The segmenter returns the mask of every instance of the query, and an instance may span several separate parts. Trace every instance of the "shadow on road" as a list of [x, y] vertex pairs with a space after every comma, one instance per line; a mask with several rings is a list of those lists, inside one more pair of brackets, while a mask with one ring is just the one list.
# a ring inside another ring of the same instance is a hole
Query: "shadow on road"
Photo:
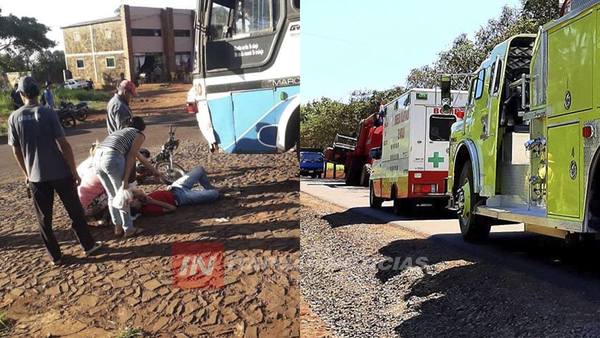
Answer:
[[[385, 207], [379, 210], [368, 207], [355, 207], [342, 212], [330, 214], [321, 218], [325, 220], [334, 228], [363, 223], [378, 224], [383, 224], [396, 221], [420, 221], [451, 220], [456, 218], [455, 214], [449, 211], [441, 211], [429, 206], [418, 206], [400, 215], [393, 214], [393, 207]], [[349, 214], [353, 217], [348, 217]], [[374, 214], [378, 217], [373, 217]]]
[[[460, 235], [442, 235], [427, 239], [410, 239], [393, 241], [378, 251], [387, 258], [378, 263], [375, 277], [383, 284], [389, 283], [398, 278], [411, 286], [401, 301], [414, 310], [415, 315], [396, 326], [396, 333], [403, 337], [444, 336], [528, 336], [542, 336], [571, 328], [590, 324], [582, 320], [581, 306], [590, 306], [589, 312], [600, 302], [600, 265], [596, 258], [600, 253], [599, 246], [575, 249], [561, 248], [561, 242], [541, 240], [539, 236], [515, 233], [493, 234], [488, 244], [479, 245], [467, 244], [468, 252], [441, 247], [439, 241], [452, 242], [459, 240]], [[587, 302], [583, 305], [575, 303], [576, 293]], [[580, 274], [583, 270], [590, 279], [582, 280]], [[425, 266], [418, 266], [419, 258], [427, 261]], [[398, 269], [390, 268], [393, 261], [398, 261]], [[514, 271], [525, 272], [525, 279]], [[525, 261], [514, 255], [527, 256]], [[412, 266], [412, 273], [404, 269]], [[545, 263], [538, 261], [542, 256]], [[561, 262], [553, 264], [549, 260]]]

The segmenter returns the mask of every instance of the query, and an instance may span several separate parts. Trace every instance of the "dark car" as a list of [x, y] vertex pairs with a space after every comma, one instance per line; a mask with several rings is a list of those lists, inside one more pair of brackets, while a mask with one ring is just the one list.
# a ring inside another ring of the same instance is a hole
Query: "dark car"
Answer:
[[317, 177], [321, 178], [324, 168], [324, 155], [319, 152], [300, 152], [300, 176], [310, 176], [313, 178]]

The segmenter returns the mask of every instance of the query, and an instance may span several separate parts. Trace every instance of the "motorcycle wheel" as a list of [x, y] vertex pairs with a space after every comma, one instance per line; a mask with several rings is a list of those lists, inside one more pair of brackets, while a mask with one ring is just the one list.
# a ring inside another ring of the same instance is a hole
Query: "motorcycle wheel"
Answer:
[[86, 108], [85, 110], [81, 110], [76, 114], [76, 118], [77, 120], [82, 122], [86, 120], [88, 116], [88, 112]]
[[76, 125], [76, 121], [74, 117], [70, 116], [72, 117], [64, 117], [60, 119], [62, 127], [65, 128], [70, 128], [75, 126]]
[[163, 175], [164, 179], [163, 179], [165, 184], [171, 184], [184, 175], [185, 175], [185, 170], [179, 165], [174, 163], [172, 167], [168, 161], [161, 161], [156, 163], [155, 168]]

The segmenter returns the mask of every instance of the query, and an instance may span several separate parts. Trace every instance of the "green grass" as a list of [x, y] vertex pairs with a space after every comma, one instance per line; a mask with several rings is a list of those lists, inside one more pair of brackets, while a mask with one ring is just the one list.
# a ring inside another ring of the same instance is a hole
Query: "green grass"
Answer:
[[95, 101], [108, 102], [112, 95], [110, 92], [93, 90], [75, 89], [71, 90], [63, 88], [54, 89], [55, 101], [57, 104], [61, 101], [70, 101], [74, 102], [85, 101]]
[[2, 90], [4, 91], [0, 91], [0, 135], [5, 135], [7, 132], [6, 125], [7, 127], [7, 119], [12, 111], [13, 106], [12, 105], [12, 100], [10, 96], [10, 91], [6, 91]]
[[[61, 101], [77, 103], [83, 101], [87, 102], [91, 112], [93, 113], [105, 111], [107, 102], [109, 101], [112, 96], [112, 92], [79, 89], [71, 90], [61, 88], [54, 89], [55, 101], [55, 105], [59, 105]], [[11, 112], [13, 111], [12, 100], [10, 96], [10, 91], [4, 90], [0, 90], [0, 135], [6, 135], [7, 131], [7, 120]]]
[[5, 334], [11, 329], [13, 324], [11, 321], [4, 312], [0, 312], [0, 337], [2, 337], [4, 333]]
[[123, 330], [116, 338], [130, 338], [143, 337], [143, 332], [141, 329], [137, 328], [127, 328]]

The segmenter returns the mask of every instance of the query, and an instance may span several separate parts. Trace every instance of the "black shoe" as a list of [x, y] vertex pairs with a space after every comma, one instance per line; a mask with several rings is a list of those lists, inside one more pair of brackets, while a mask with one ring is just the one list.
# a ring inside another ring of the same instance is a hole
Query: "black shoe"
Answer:
[[92, 248], [86, 251], [85, 252], [86, 257], [88, 257], [92, 255], [96, 252], [103, 247], [103, 243], [99, 241], [97, 241]]
[[50, 263], [54, 266], [62, 266], [63, 264], [63, 257], [61, 256], [62, 257], [57, 260], [50, 261], [52, 262]]

